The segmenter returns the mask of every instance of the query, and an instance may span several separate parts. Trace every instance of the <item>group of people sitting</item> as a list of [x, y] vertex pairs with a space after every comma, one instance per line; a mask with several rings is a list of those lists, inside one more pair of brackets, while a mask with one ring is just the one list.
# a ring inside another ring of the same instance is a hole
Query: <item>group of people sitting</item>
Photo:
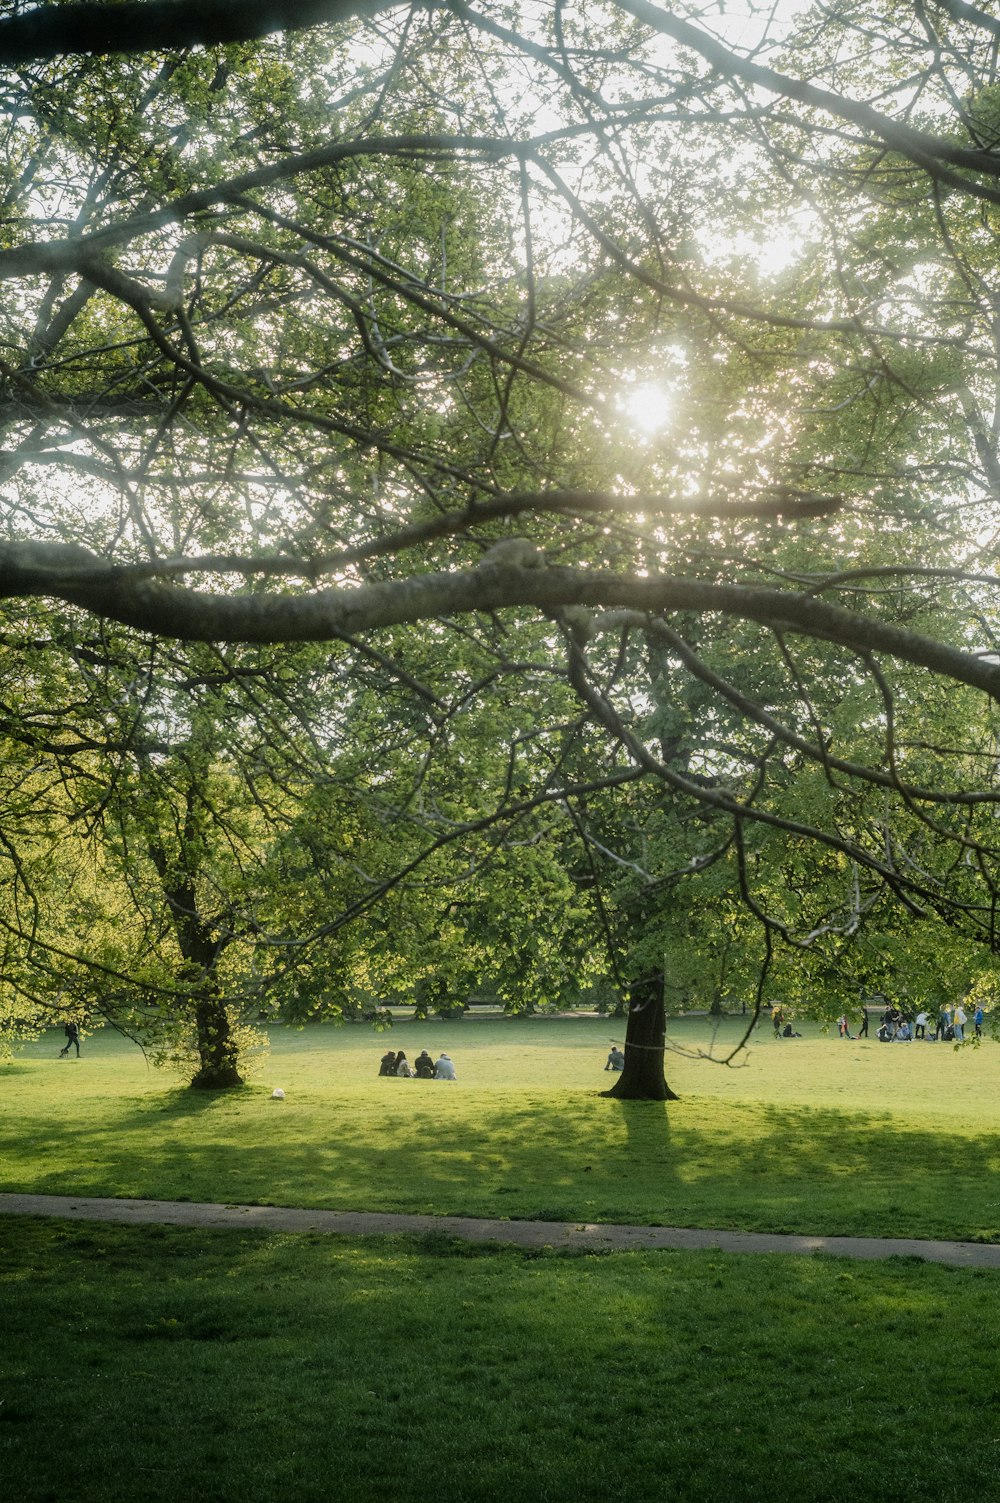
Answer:
[[[883, 1042], [924, 1040], [929, 1041], [964, 1042], [965, 1032], [969, 1019], [965, 1010], [959, 1002], [953, 1006], [942, 1005], [932, 1019], [926, 1009], [918, 1012], [912, 1022], [908, 1016], [899, 1009], [890, 1004], [883, 1013], [878, 1032], [878, 1039]], [[984, 1018], [983, 1007], [976, 1005], [972, 1019], [976, 1037], [981, 1038]]]
[[387, 1051], [380, 1060], [379, 1076], [448, 1080], [453, 1081], [457, 1079], [454, 1065], [449, 1055], [443, 1051], [435, 1062], [424, 1048], [411, 1065], [403, 1051]]

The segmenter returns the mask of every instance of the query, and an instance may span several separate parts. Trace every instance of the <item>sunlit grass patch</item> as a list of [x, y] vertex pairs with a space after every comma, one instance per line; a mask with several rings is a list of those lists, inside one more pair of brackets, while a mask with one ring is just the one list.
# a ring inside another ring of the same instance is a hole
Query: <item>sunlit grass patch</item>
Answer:
[[[571, 1019], [401, 1023], [392, 1037], [409, 1052], [447, 1047], [458, 1065], [458, 1083], [384, 1080], [375, 1073], [385, 1040], [362, 1028], [277, 1030], [266, 1078], [242, 1091], [214, 1095], [191, 1091], [147, 1068], [135, 1049], [108, 1033], [88, 1039], [81, 1062], [57, 1060], [58, 1044], [45, 1039], [0, 1071], [0, 1179], [4, 1188], [35, 1191], [571, 1220], [643, 1222], [752, 1229], [993, 1239], [1000, 1236], [1000, 1143], [995, 1078], [1000, 1046], [988, 1041], [979, 1050], [839, 1041], [808, 1027], [804, 1039], [777, 1043], [763, 1031], [738, 1069], [690, 1057], [714, 1042], [707, 1019], [678, 1020], [671, 1031], [689, 1053], [668, 1056], [669, 1075], [681, 1098], [677, 1103], [616, 1103], [599, 1097], [609, 1081], [602, 1068], [615, 1021]], [[731, 1019], [716, 1047], [735, 1039], [741, 1022]], [[274, 1084], [287, 1091], [284, 1102], [270, 1099]]]

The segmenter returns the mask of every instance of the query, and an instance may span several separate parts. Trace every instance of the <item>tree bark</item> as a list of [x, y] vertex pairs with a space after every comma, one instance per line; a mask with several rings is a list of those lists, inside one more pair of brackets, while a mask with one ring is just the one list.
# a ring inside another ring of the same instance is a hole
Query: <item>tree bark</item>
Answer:
[[199, 1068], [190, 1083], [192, 1087], [203, 1089], [226, 1089], [242, 1085], [244, 1081], [238, 1070], [238, 1047], [233, 1037], [225, 998], [217, 986], [216, 967], [224, 945], [211, 937], [198, 911], [197, 898], [193, 879], [167, 890], [178, 942], [184, 961], [184, 976], [189, 983], [194, 1016]]
[[664, 982], [662, 971], [634, 983], [631, 987], [626, 1032], [624, 1067], [614, 1086], [602, 1095], [619, 1099], [664, 1101], [678, 1099], [665, 1080], [664, 1065], [665, 1031]]
[[371, 15], [388, 8], [392, 0], [272, 0], [266, 7], [251, 7], [239, 0], [140, 0], [119, 5], [103, 3], [81, 3], [68, 6], [63, 24], [50, 6], [9, 17], [0, 22], [0, 59], [4, 66], [82, 53], [95, 55], [147, 53], [154, 50], [206, 46], [257, 39], [281, 30], [304, 29], [324, 23], [338, 23], [359, 15]]
[[[316, 642], [447, 615], [535, 606], [547, 610], [573, 605], [629, 609], [653, 615], [679, 611], [709, 612], [797, 632], [856, 650], [882, 653], [968, 685], [1000, 700], [1000, 667], [990, 658], [817, 598], [815, 592], [755, 587], [661, 575], [650, 577], [561, 567], [539, 568], [494, 565], [314, 591], [304, 594], [213, 594], [140, 577], [97, 557], [79, 545], [0, 540], [0, 599], [38, 597], [58, 599], [147, 633], [207, 642]], [[732, 806], [719, 790], [704, 790], [704, 799]], [[216, 561], [217, 568], [233, 571], [234, 559]]]
[[199, 1068], [190, 1083], [193, 1088], [215, 1090], [227, 1089], [244, 1084], [237, 1066], [237, 1047], [232, 1035], [225, 999], [217, 991], [205, 989], [195, 999], [195, 1015]]
[[212, 1090], [230, 1089], [245, 1084], [238, 1068], [238, 1045], [233, 1037], [226, 1001], [218, 986], [216, 968], [226, 942], [213, 936], [199, 908], [196, 884], [197, 862], [194, 852], [194, 814], [196, 803], [193, 789], [189, 789], [180, 856], [185, 869], [181, 879], [168, 881], [169, 864], [167, 855], [158, 839], [151, 840], [149, 848], [150, 857], [160, 876], [183, 962], [183, 977], [189, 988], [193, 1007], [199, 1067], [190, 1083], [193, 1088]]

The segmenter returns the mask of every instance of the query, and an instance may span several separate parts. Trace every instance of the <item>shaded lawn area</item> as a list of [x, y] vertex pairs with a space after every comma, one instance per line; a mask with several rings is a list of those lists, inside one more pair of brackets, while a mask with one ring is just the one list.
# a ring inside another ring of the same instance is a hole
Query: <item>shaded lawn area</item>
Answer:
[[861, 1269], [840, 1260], [675, 1253], [560, 1255], [463, 1246], [441, 1239], [352, 1241], [263, 1233], [99, 1226], [0, 1217], [0, 1466], [9, 1495], [36, 1503], [110, 1503], [171, 1498], [338, 1500], [506, 1500], [653, 1499], [913, 1503], [997, 1496], [1000, 1489], [1000, 1392], [995, 1355], [1000, 1317], [993, 1276], [899, 1260]]
[[[56, 1059], [60, 1040], [52, 1034], [0, 1069], [0, 1188], [17, 1191], [281, 1204], [350, 1209], [665, 1224], [795, 1232], [995, 1240], [1000, 1238], [1000, 1113], [995, 1085], [1000, 1044], [957, 1052], [945, 1046], [849, 1044], [817, 1034], [787, 1044], [762, 1036], [742, 1069], [725, 1069], [681, 1054], [668, 1061], [682, 1100], [668, 1105], [601, 1101], [611, 1021], [510, 1020], [492, 1023], [401, 1025], [388, 1037], [397, 1048], [449, 1047], [460, 1067], [458, 1085], [377, 1079], [375, 1070], [386, 1040], [362, 1028], [278, 1030], [263, 1078], [238, 1092], [205, 1095], [179, 1086], [171, 1076], [148, 1069], [136, 1049], [108, 1032], [85, 1041], [82, 1061]], [[712, 1043], [705, 1019], [673, 1025], [684, 1047], [694, 1051]], [[287, 1089], [284, 1103], [269, 1099], [273, 1083]]]

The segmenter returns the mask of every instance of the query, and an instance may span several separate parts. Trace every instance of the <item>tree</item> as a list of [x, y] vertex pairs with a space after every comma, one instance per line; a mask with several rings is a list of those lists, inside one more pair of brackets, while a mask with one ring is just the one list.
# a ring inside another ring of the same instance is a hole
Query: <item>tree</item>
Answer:
[[[602, 947], [593, 943], [595, 920], [588, 895], [572, 870], [574, 830], [565, 813], [565, 780], [580, 784], [586, 769], [566, 766], [580, 718], [564, 685], [541, 660], [534, 670], [517, 648], [538, 647], [536, 631], [505, 631], [501, 654], [471, 636], [408, 636], [393, 646], [392, 669], [424, 689], [420, 697], [393, 682], [389, 670], [356, 684], [349, 703], [341, 706], [338, 740], [325, 777], [313, 785], [273, 859], [278, 869], [269, 921], [299, 937], [302, 959], [298, 1016], [351, 1012], [349, 997], [414, 1001], [423, 1009], [462, 1008], [472, 994], [491, 993], [509, 1012], [568, 1004], [607, 969]], [[625, 787], [637, 773], [598, 776], [596, 789]]]
[[[472, 636], [513, 670], [500, 633], [527, 629], [607, 740], [609, 766], [654, 779], [701, 861], [711, 840], [734, 854], [737, 891], [769, 936], [798, 948], [865, 884], [862, 910], [878, 891], [993, 948], [996, 652], [995, 504], [1000, 481], [996, 328], [997, 22], [961, 0], [818, 8], [734, 42], [682, 8], [623, 0], [598, 13], [542, 8], [532, 29], [500, 7], [285, 4], [264, 14], [150, 0], [113, 7], [68, 4], [0, 17], [10, 129], [0, 165], [5, 207], [0, 415], [5, 435], [0, 591], [10, 603], [9, 640], [31, 635], [15, 601], [47, 600], [127, 628], [134, 642], [343, 643], [362, 654], [400, 629]], [[779, 841], [822, 854], [822, 877], [793, 902], [754, 872]], [[659, 713], [695, 709], [693, 733], [667, 736], [644, 716], [656, 680], [670, 688]], [[639, 401], [674, 405], [673, 422], [643, 429]]]
[[[257, 916], [267, 890], [267, 846], [294, 816], [298, 788], [316, 770], [295, 704], [282, 689], [282, 672], [266, 653], [224, 654], [205, 648], [181, 656], [160, 645], [142, 663], [123, 632], [81, 639], [67, 622], [38, 613], [32, 659], [42, 699], [30, 718], [15, 714], [23, 680], [7, 713], [5, 806], [19, 877], [0, 914], [6, 939], [5, 980], [43, 1018], [52, 1011], [38, 1000], [47, 983], [79, 1017], [102, 1018], [148, 1046], [155, 1057], [190, 1063], [197, 1084], [215, 1088], [240, 1082], [238, 1055], [251, 1041], [244, 1023], [266, 1008], [272, 983], [259, 960], [270, 944]], [[31, 820], [25, 830], [13, 821], [26, 800]], [[299, 663], [299, 687], [308, 682], [307, 665]], [[316, 714], [322, 698], [312, 695], [309, 709]]]

